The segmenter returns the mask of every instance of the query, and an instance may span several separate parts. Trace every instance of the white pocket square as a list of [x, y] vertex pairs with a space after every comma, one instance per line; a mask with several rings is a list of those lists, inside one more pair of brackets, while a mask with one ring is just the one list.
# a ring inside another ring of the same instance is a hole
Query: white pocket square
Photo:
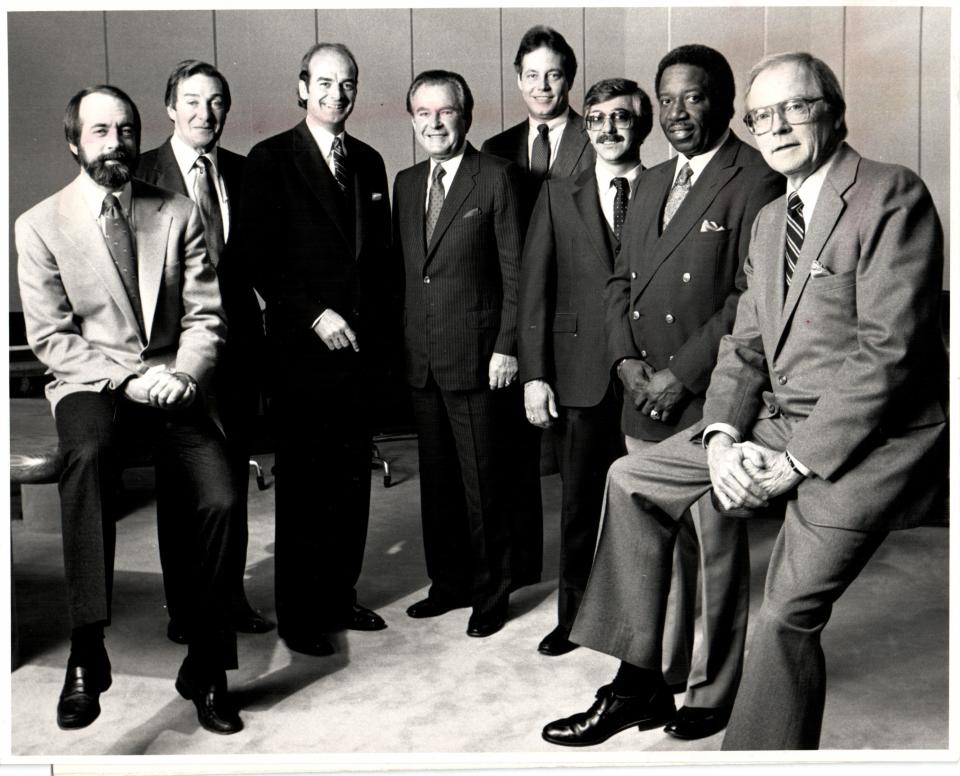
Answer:
[[478, 215], [481, 213], [480, 208], [473, 208], [465, 213], [463, 217], [464, 219], [473, 217]]
[[382, 193], [376, 192], [375, 192], [371, 194], [371, 200], [374, 201], [381, 201], [383, 196]]
[[811, 266], [809, 275], [813, 278], [824, 277], [834, 274], [818, 260], [815, 260]]
[[701, 225], [700, 230], [701, 233], [708, 232], [715, 232], [726, 231], [727, 228], [718, 224], [714, 221], [708, 220], [704, 220]]

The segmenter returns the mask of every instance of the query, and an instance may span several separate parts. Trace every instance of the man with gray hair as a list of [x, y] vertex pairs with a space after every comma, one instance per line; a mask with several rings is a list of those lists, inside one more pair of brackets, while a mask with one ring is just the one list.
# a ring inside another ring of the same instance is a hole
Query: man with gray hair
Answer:
[[[605, 528], [595, 569], [608, 568], [611, 556], [633, 547], [632, 561], [652, 570], [644, 579], [621, 577], [620, 600], [631, 600], [654, 623], [663, 611], [670, 543], [681, 511], [711, 487], [723, 510], [757, 509], [776, 499], [785, 503], [785, 518], [771, 555], [762, 602], [723, 749], [816, 749], [820, 743], [827, 673], [820, 638], [835, 603], [891, 531], [913, 527], [941, 503], [947, 476], [946, 359], [938, 321], [943, 264], [943, 233], [930, 195], [919, 176], [904, 167], [867, 160], [846, 144], [845, 103], [837, 79], [825, 63], [803, 52], [766, 57], [751, 71], [744, 119], [768, 165], [787, 177], [787, 195], [765, 206], [754, 223], [747, 264], [748, 286], [739, 303], [734, 331], [722, 341], [701, 423], [642, 455], [619, 460], [610, 470]], [[628, 724], [662, 683], [654, 657], [655, 643], [639, 643], [631, 659], [643, 671], [637, 695], [592, 711]]]

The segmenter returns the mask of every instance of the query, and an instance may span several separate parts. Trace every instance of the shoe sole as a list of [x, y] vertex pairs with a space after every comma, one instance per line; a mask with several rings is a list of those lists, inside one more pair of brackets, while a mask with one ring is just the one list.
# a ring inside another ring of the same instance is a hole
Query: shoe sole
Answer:
[[674, 709], [673, 711], [641, 720], [632, 722], [613, 731], [608, 735], [603, 738], [592, 740], [588, 742], [563, 741], [553, 739], [548, 737], [545, 732], [542, 732], [542, 738], [549, 743], [557, 745], [573, 747], [584, 747], [597, 745], [603, 743], [619, 733], [635, 727], [640, 732], [655, 728], [661, 726], [670, 721], [675, 713]]
[[671, 730], [666, 727], [664, 728], [664, 732], [673, 737], [679, 740], [698, 740], [710, 737], [723, 731], [726, 727], [728, 723], [725, 723], [714, 731], [695, 735], [687, 735], [677, 731]]

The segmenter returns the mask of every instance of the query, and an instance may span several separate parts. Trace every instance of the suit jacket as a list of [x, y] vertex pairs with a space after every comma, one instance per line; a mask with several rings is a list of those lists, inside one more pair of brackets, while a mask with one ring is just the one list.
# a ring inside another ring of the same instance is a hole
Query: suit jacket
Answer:
[[809, 222], [790, 290], [784, 293], [785, 198], [780, 198], [763, 209], [754, 224], [747, 267], [748, 290], [740, 299], [735, 328], [723, 341], [704, 409], [704, 422], [728, 422], [746, 436], [758, 420], [783, 416], [793, 424], [787, 449], [815, 473], [798, 487], [799, 505], [805, 518], [816, 524], [861, 530], [885, 530], [916, 525], [946, 481], [946, 362], [939, 322], [943, 251], [942, 229], [930, 196], [921, 179], [906, 168], [865, 160], [845, 143], [838, 149]]
[[[528, 142], [529, 122], [526, 118], [521, 122], [486, 140], [481, 147], [481, 152], [488, 153], [515, 163], [522, 172], [520, 193], [522, 226], [526, 227], [542, 183], [529, 175], [529, 159]], [[595, 153], [586, 133], [582, 116], [570, 108], [567, 124], [564, 129], [556, 154], [547, 177], [553, 179], [575, 176], [587, 169], [594, 169]]]
[[[743, 264], [747, 254], [750, 227], [759, 209], [784, 191], [785, 178], [769, 169], [758, 152], [731, 133], [702, 172], [662, 235], [660, 229], [664, 204], [672, 186], [677, 160], [670, 160], [645, 171], [629, 209], [623, 231], [621, 251], [606, 292], [607, 326], [611, 364], [624, 357], [645, 359], [656, 371], [669, 367], [690, 393], [674, 411], [668, 422], [654, 421], [638, 412], [630, 399], [625, 397], [621, 425], [625, 434], [647, 440], [661, 440], [699, 420], [721, 337], [732, 330], [739, 295], [745, 287]], [[703, 231], [707, 221], [723, 229], [719, 231]]]
[[159, 364], [187, 373], [205, 386], [212, 371], [226, 331], [215, 272], [207, 257], [199, 211], [188, 198], [133, 180], [133, 207], [143, 320], [147, 334], [142, 336], [129, 300], [100, 228], [85, 205], [78, 178], [19, 217], [15, 225], [19, 281], [28, 342], [55, 378], [45, 389], [52, 407], [65, 395], [79, 391], [117, 390], [127, 380]]
[[430, 160], [399, 172], [394, 185], [394, 213], [395, 243], [401, 253], [405, 276], [404, 325], [407, 384], [423, 388], [429, 371], [443, 390], [473, 390], [488, 386], [488, 363], [493, 352], [516, 356], [516, 322], [521, 236], [518, 216], [516, 167], [503, 160], [477, 151], [468, 142], [456, 177], [450, 185], [429, 245], [425, 243], [424, 223]]
[[[386, 174], [382, 158], [372, 147], [347, 134], [344, 143], [351, 179], [350, 198], [343, 196], [304, 120], [291, 129], [256, 144], [248, 156], [237, 237], [259, 294], [266, 300], [267, 335], [285, 379], [307, 384], [333, 384], [375, 367], [386, 322], [385, 310], [388, 282], [390, 215]], [[350, 349], [330, 351], [310, 327], [327, 307], [342, 316], [359, 336], [360, 354]]]
[[600, 207], [595, 169], [591, 167], [575, 177], [544, 181], [527, 233], [521, 265], [519, 328], [520, 382], [543, 378], [554, 388], [559, 405], [590, 408], [600, 403], [609, 388], [611, 357], [605, 332], [604, 290], [614, 266], [615, 253], [619, 248]]

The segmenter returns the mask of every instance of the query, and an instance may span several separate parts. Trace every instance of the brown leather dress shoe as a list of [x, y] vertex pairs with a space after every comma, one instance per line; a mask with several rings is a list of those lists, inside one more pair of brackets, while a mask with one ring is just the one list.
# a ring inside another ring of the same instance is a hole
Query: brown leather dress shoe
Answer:
[[104, 654], [102, 662], [83, 665], [68, 661], [65, 680], [57, 706], [57, 724], [62, 729], [77, 729], [85, 727], [92, 723], [100, 714], [99, 695], [109, 689], [112, 683], [111, 666], [108, 658]]
[[243, 723], [237, 712], [230, 703], [228, 698], [225, 671], [213, 672], [209, 675], [193, 673], [186, 659], [180, 668], [175, 685], [177, 690], [182, 697], [193, 702], [197, 710], [198, 721], [203, 728], [211, 732], [223, 735], [236, 733], [243, 729]]
[[548, 742], [565, 746], [588, 746], [602, 743], [617, 733], [632, 727], [644, 730], [659, 726], [670, 720], [676, 713], [673, 698], [664, 687], [645, 694], [631, 697], [617, 695], [610, 684], [598, 689], [595, 703], [585, 712], [552, 722], [543, 728], [542, 737]]
[[665, 726], [664, 731], [674, 737], [685, 740], [695, 740], [714, 735], [725, 728], [730, 717], [731, 709], [726, 707], [713, 708], [703, 707], [690, 707], [684, 706], [679, 709], [675, 718]]

